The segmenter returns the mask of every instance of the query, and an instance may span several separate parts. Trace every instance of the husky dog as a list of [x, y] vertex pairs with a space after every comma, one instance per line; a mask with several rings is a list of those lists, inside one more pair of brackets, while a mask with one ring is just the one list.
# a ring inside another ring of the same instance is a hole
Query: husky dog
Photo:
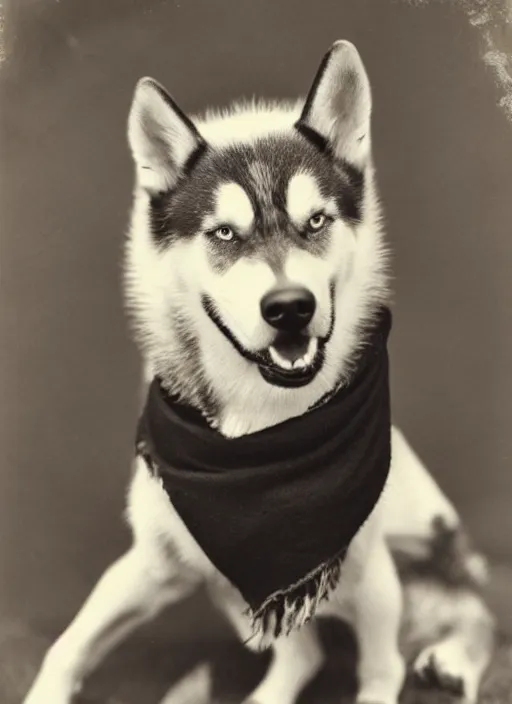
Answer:
[[[137, 85], [129, 118], [129, 141], [136, 168], [136, 187], [126, 255], [126, 293], [145, 363], [147, 382], [156, 376], [180, 401], [199, 411], [223, 437], [238, 438], [301, 416], [344, 382], [364, 325], [388, 299], [388, 276], [370, 140], [371, 93], [369, 79], [357, 50], [347, 41], [337, 41], [324, 58], [305, 102], [240, 104], [190, 120], [156, 81], [145, 77]], [[477, 589], [485, 579], [484, 561], [468, 547], [458, 515], [396, 427], [391, 428], [391, 467], [386, 487], [372, 513], [350, 544], [341, 580], [316, 614], [343, 617], [353, 624], [359, 645], [359, 704], [397, 704], [406, 671], [401, 635], [417, 646], [412, 667], [420, 681], [462, 694], [467, 702], [476, 702], [480, 680], [492, 654], [494, 622]], [[206, 555], [147, 466], [139, 456], [129, 491], [127, 513], [133, 532], [133, 547], [106, 571], [75, 620], [49, 650], [25, 704], [69, 704], [85, 678], [116, 645], [139, 626], [204, 583], [243, 641], [254, 649], [267, 644], [253, 637], [243, 598]], [[274, 656], [265, 677], [248, 699], [253, 704], [292, 704], [321, 667], [323, 658], [314, 620], [270, 641]], [[278, 335], [280, 328], [296, 324], [303, 332], [300, 345]]]

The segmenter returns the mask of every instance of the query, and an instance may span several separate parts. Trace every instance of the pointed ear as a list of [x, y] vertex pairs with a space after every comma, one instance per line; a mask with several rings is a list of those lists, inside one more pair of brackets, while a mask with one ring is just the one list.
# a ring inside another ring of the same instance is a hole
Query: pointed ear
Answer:
[[360, 56], [354, 45], [347, 41], [337, 41], [324, 57], [306, 101], [302, 114], [297, 124], [298, 129], [311, 137], [319, 136], [322, 143], [327, 145], [337, 157], [345, 160], [359, 167], [363, 167], [370, 152], [371, 91], [368, 77]]
[[152, 193], [162, 192], [172, 189], [193, 158], [205, 148], [205, 142], [189, 118], [183, 113], [163, 87], [151, 78], [143, 78], [137, 83], [128, 121], [128, 139], [137, 169], [139, 184]]

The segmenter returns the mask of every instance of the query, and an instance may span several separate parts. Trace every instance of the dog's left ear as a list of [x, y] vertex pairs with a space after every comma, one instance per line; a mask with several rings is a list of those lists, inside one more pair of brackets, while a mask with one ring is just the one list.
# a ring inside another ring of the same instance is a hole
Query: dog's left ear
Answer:
[[335, 43], [324, 57], [307, 98], [297, 128], [310, 137], [329, 147], [336, 156], [362, 168], [370, 153], [370, 140], [371, 94], [370, 83], [362, 60], [355, 46], [351, 42], [339, 40]]
[[152, 194], [171, 190], [186, 171], [187, 165], [206, 147], [205, 142], [192, 122], [177, 105], [173, 99], [158, 82], [150, 78], [143, 78], [137, 83], [128, 121], [128, 138], [137, 170], [139, 184]]

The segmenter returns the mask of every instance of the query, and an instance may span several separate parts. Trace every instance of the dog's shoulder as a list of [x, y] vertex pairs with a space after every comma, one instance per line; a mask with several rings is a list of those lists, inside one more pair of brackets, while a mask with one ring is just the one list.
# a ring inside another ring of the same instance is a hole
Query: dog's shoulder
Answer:
[[216, 569], [195, 540], [177, 512], [158, 478], [151, 474], [145, 462], [141, 457], [136, 457], [134, 471], [128, 492], [126, 514], [134, 539], [134, 545], [143, 549], [147, 555], [153, 556], [155, 562], [159, 563], [163, 569], [172, 569], [199, 581], [210, 579], [216, 574]]

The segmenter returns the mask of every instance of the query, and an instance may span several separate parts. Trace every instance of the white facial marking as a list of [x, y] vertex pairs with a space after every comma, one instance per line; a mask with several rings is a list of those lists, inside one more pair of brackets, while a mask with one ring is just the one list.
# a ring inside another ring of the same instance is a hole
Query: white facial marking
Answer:
[[323, 198], [316, 180], [312, 175], [305, 172], [301, 172], [293, 175], [289, 182], [287, 192], [287, 210], [290, 217], [297, 226], [303, 226], [312, 215], [319, 212], [323, 212], [327, 210], [332, 211], [332, 203], [330, 203]]
[[[257, 349], [268, 344], [265, 324], [261, 315], [260, 302], [262, 298], [276, 283], [276, 275], [267, 263], [253, 259], [241, 258], [223, 274], [215, 274], [206, 262], [197, 276], [202, 290], [207, 292], [215, 301], [222, 318], [244, 346], [250, 349]], [[260, 344], [254, 345], [254, 338], [262, 340]]]
[[254, 219], [254, 212], [249, 197], [241, 186], [233, 182], [228, 182], [220, 185], [215, 195], [215, 212], [204, 221], [203, 226], [205, 230], [223, 225], [228, 225], [234, 228], [235, 232], [246, 233], [251, 229]]

